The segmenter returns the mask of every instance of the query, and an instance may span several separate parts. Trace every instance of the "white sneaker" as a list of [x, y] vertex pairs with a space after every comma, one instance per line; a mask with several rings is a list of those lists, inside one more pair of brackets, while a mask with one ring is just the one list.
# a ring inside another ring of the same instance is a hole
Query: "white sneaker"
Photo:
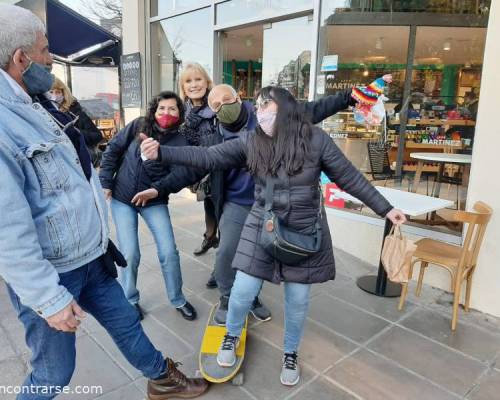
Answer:
[[283, 385], [292, 386], [296, 385], [299, 381], [300, 377], [300, 370], [298, 364], [298, 356], [296, 352], [292, 353], [285, 353], [283, 357], [283, 364], [281, 373], [280, 380]]
[[217, 355], [217, 363], [222, 367], [231, 367], [235, 365], [236, 361], [236, 350], [239, 345], [239, 337], [233, 336], [226, 334], [224, 337], [223, 341]]

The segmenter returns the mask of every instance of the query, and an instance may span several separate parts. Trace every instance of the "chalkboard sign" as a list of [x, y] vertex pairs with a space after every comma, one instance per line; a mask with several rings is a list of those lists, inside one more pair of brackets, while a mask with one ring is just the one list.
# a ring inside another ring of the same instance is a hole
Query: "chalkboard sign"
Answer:
[[141, 68], [141, 60], [140, 53], [132, 53], [134, 54], [122, 55], [121, 58], [121, 86], [122, 106], [123, 108], [132, 107], [142, 107], [142, 91]]

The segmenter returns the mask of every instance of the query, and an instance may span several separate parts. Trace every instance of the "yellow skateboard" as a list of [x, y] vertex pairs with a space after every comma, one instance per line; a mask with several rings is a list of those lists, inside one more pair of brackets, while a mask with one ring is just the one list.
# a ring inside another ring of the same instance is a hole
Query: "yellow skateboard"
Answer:
[[245, 325], [241, 333], [239, 345], [236, 351], [237, 360], [233, 367], [223, 367], [219, 366], [216, 359], [218, 351], [220, 347], [226, 332], [226, 327], [216, 325], [213, 320], [218, 304], [216, 304], [211, 309], [203, 338], [199, 356], [199, 369], [201, 374], [207, 381], [215, 383], [223, 383], [229, 381], [234, 385], [243, 385], [244, 377], [243, 373], [238, 373], [243, 362], [245, 353], [248, 316], [245, 322]]

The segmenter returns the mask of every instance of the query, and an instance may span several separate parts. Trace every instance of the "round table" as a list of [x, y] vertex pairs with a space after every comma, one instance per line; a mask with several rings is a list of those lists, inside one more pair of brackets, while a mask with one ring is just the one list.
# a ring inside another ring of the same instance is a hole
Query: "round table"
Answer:
[[429, 161], [439, 163], [439, 170], [437, 176], [435, 190], [433, 194], [434, 197], [439, 197], [441, 176], [443, 172], [444, 164], [460, 164], [469, 165], [471, 164], [472, 156], [468, 154], [442, 153], [422, 152], [413, 152], [409, 154], [411, 158], [418, 160], [418, 163], [415, 175], [412, 191], [416, 192], [418, 188], [422, 171], [424, 166], [424, 161]]

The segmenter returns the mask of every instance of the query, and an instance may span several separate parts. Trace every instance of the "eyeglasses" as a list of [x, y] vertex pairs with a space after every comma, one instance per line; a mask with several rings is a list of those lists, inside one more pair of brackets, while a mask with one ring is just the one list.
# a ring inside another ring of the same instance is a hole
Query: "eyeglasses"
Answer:
[[259, 97], [256, 102], [255, 106], [255, 110], [265, 110], [271, 102], [273, 102], [275, 101], [271, 98], [263, 98]]

